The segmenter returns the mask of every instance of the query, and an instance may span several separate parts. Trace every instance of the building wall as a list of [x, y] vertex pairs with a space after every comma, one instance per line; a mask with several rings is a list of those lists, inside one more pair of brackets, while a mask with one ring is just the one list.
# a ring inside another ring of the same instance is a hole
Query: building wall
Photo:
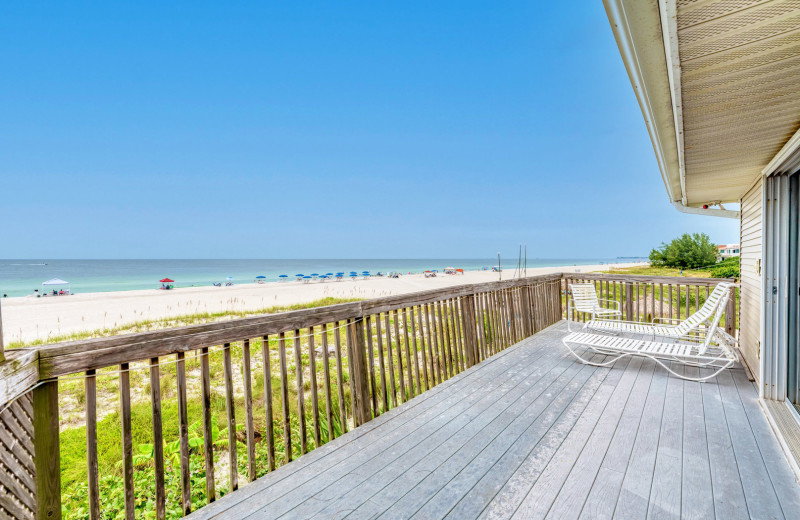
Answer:
[[741, 279], [739, 321], [739, 347], [754, 376], [758, 377], [759, 364], [761, 301], [762, 219], [762, 180], [760, 176], [758, 181], [744, 194], [741, 201], [740, 242], [740, 263]]

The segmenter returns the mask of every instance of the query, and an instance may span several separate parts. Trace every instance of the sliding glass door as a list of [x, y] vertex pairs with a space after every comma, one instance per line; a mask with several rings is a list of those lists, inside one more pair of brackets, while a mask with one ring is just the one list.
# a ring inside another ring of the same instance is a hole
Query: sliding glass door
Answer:
[[788, 318], [787, 323], [787, 386], [787, 397], [800, 411], [800, 259], [800, 173], [795, 173], [788, 178], [788, 190], [789, 200], [787, 229], [788, 233], [787, 262], [788, 266], [787, 301]]

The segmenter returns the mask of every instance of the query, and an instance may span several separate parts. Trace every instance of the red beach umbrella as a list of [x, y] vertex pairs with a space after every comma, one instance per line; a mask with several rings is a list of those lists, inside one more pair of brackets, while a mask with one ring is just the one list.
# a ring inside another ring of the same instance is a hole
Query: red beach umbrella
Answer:
[[174, 280], [168, 278], [164, 278], [164, 279], [159, 280], [159, 282], [164, 283], [174, 283]]

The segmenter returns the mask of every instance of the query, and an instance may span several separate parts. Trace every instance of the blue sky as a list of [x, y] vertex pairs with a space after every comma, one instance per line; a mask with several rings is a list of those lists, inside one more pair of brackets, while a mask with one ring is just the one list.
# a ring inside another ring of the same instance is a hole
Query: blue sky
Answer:
[[600, 0], [581, 2], [458, 2], [262, 2], [10, 3], [0, 18], [0, 51], [4, 72], [0, 80], [0, 258], [376, 258], [491, 257], [497, 250], [514, 257], [519, 243], [528, 243], [529, 257], [607, 257], [639, 255], [683, 232], [705, 231], [717, 242], [738, 242], [737, 221], [679, 214], [668, 203], [647, 132]]

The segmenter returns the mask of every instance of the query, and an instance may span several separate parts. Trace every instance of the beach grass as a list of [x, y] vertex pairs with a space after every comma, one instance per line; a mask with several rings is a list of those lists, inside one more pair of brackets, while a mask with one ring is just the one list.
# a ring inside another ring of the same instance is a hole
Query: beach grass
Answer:
[[310, 302], [248, 310], [231, 310], [216, 312], [193, 313], [165, 318], [135, 321], [121, 326], [55, 335], [28, 341], [13, 341], [6, 343], [5, 348], [9, 349], [48, 345], [56, 343], [122, 335], [183, 326], [224, 321], [247, 317], [291, 311], [357, 301], [361, 298], [343, 298], [327, 297]]

